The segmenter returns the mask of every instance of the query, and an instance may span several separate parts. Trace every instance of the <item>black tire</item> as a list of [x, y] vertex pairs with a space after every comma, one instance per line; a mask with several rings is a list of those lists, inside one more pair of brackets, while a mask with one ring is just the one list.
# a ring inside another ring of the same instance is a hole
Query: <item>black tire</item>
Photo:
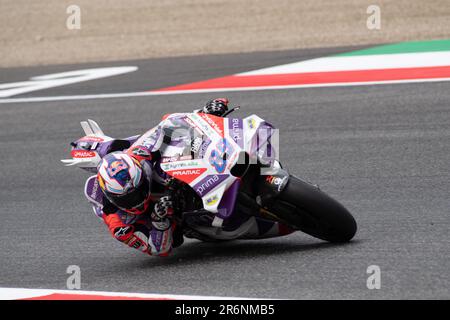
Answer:
[[317, 187], [303, 181], [291, 175], [289, 181], [285, 188], [270, 207], [269, 210], [278, 217], [281, 221], [314, 237], [331, 242], [346, 242], [351, 240], [355, 235], [357, 228], [356, 222], [348, 210], [338, 202], [323, 192]]

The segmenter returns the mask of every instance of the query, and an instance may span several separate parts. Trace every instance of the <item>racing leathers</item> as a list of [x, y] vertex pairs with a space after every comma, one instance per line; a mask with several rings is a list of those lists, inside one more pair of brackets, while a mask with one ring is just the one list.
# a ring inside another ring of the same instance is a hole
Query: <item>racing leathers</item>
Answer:
[[[174, 210], [173, 202], [170, 196], [170, 190], [169, 186], [171, 177], [160, 169], [160, 150], [172, 144], [170, 133], [165, 129], [173, 129], [172, 123], [169, 127], [166, 122], [171, 120], [168, 114], [160, 124], [144, 134], [134, 143], [125, 152], [140, 163], [145, 174], [149, 175], [148, 179], [151, 183], [150, 187], [151, 191], [150, 198], [151, 204], [145, 212], [138, 214], [131, 213], [116, 206], [104, 195], [101, 211], [102, 218], [114, 238], [130, 247], [150, 255], [165, 256], [169, 255], [172, 249], [182, 244], [183, 240], [183, 234], [176, 222], [172, 217]], [[228, 99], [221, 98], [209, 101], [202, 109], [194, 111], [219, 116], [224, 115], [228, 110]]]

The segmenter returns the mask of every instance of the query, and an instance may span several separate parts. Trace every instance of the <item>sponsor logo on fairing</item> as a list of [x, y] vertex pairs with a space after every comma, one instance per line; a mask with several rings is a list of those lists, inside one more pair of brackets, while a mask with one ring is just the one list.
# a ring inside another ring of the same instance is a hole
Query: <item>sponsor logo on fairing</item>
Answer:
[[[206, 124], [204, 119], [203, 121], [203, 118], [197, 114], [194, 113], [189, 115], [192, 117], [191, 122], [193, 121], [196, 122], [189, 125], [196, 127], [197, 127], [205, 134], [209, 137], [210, 137], [214, 136], [216, 132], [215, 132], [207, 122]], [[187, 117], [186, 120], [188, 119]]]
[[266, 181], [271, 184], [272, 184], [277, 187], [278, 191], [281, 191], [281, 189], [284, 183], [287, 178], [288, 177], [278, 177], [270, 175], [266, 177]]
[[185, 155], [180, 157], [180, 161], [192, 160], [194, 158], [190, 155]]
[[97, 194], [99, 187], [99, 183], [97, 179], [95, 179], [92, 185], [92, 191], [91, 189], [90, 195], [93, 199], [97, 199]]
[[103, 142], [104, 140], [104, 138], [96, 136], [86, 136], [84, 137], [79, 139], [78, 142], [82, 142], [80, 141], [87, 142]]
[[247, 121], [247, 125], [248, 125], [250, 129], [254, 129], [256, 126], [256, 122], [255, 120], [251, 118], [252, 119], [248, 119]]
[[196, 137], [192, 142], [191, 151], [195, 153], [199, 153], [198, 152], [202, 144], [202, 138], [200, 137]]
[[[203, 135], [205, 133], [204, 130], [201, 129], [198, 124], [197, 124], [191, 119], [187, 116], [182, 119], [182, 120], [191, 127], [199, 134]], [[195, 115], [194, 113], [193, 115]]]
[[185, 169], [187, 170], [183, 170], [173, 171], [172, 170], [171, 175], [175, 177], [175, 176], [192, 175], [200, 175], [202, 171], [199, 169]]
[[218, 200], [218, 196], [216, 195], [215, 195], [211, 197], [206, 200], [206, 204], [210, 206], [215, 204], [215, 202], [216, 204]]
[[238, 119], [234, 118], [233, 119], [229, 119], [229, 134], [237, 145], [241, 148], [243, 148], [243, 123], [242, 119]]
[[136, 156], [143, 157], [150, 157], [151, 154], [150, 154], [149, 150], [143, 147], [139, 146], [138, 147], [134, 147], [132, 150], [132, 154]]
[[169, 156], [171, 157], [163, 156], [161, 159], [161, 163], [166, 163], [178, 161], [180, 158], [179, 154], [174, 156]]
[[222, 118], [218, 118], [202, 113], [199, 115], [216, 131], [219, 135], [223, 137], [224, 133], [223, 126], [223, 120]]
[[201, 158], [203, 158], [206, 153], [207, 149], [211, 143], [211, 140], [209, 138], [205, 138], [207, 139], [204, 139], [200, 148], [198, 156]]
[[165, 156], [161, 158], [161, 163], [166, 163], [180, 161], [191, 160], [193, 159], [191, 155], [189, 155], [181, 156], [179, 153], [178, 155], [172, 156], [169, 157]]
[[92, 158], [96, 156], [97, 154], [97, 153], [93, 151], [83, 150], [72, 150], [71, 152], [71, 156], [74, 158]]
[[166, 171], [174, 169], [179, 169], [185, 167], [197, 167], [201, 165], [200, 162], [196, 161], [190, 161], [186, 162], [177, 162], [175, 163], [171, 162], [165, 163], [161, 163], [161, 166], [162, 170]]
[[197, 128], [198, 126], [189, 118], [187, 117], [183, 120], [190, 125], [192, 127]]
[[168, 174], [173, 177], [186, 183], [189, 184], [196, 179], [201, 175], [208, 169], [204, 168], [194, 168], [192, 169], [184, 169], [171, 171], [167, 171], [167, 175]]
[[195, 185], [194, 184], [193, 189], [201, 196], [203, 196], [209, 192], [213, 189], [219, 184], [223, 181], [228, 178], [229, 174], [223, 174], [221, 175], [218, 174], [214, 175], [209, 175], [207, 176]]

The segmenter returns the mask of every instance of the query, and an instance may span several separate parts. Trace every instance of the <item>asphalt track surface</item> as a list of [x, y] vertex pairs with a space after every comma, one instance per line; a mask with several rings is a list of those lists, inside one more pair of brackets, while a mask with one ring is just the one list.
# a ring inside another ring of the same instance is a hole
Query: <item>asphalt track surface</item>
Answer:
[[[359, 229], [353, 242], [343, 245], [332, 245], [300, 233], [280, 238], [260, 241], [235, 241], [218, 245], [189, 240], [169, 258], [148, 257], [124, 246], [112, 239], [103, 223], [95, 217], [82, 192], [87, 174], [77, 168], [64, 168], [58, 160], [68, 157], [68, 143], [81, 135], [80, 120], [96, 119], [108, 135], [122, 137], [140, 133], [152, 126], [167, 112], [189, 111], [217, 94], [194, 94], [51, 102], [0, 104], [0, 159], [2, 187], [0, 191], [0, 287], [14, 287], [66, 289], [66, 268], [70, 265], [80, 265], [83, 290], [117, 291], [273, 298], [324, 299], [395, 298], [450, 298], [449, 219], [450, 197], [450, 82], [238, 92], [230, 92], [225, 95], [243, 108], [234, 115], [244, 117], [254, 112], [280, 128], [281, 160], [290, 172], [320, 185], [323, 190], [343, 203], [355, 215]], [[320, 49], [274, 53], [164, 59], [103, 65], [139, 65], [141, 72], [24, 95], [34, 96], [135, 91], [161, 87], [325, 55], [342, 49]], [[66, 66], [7, 69], [0, 69], [0, 83], [25, 80], [34, 75], [71, 70]], [[381, 269], [381, 290], [367, 290], [368, 265], [378, 265]]]

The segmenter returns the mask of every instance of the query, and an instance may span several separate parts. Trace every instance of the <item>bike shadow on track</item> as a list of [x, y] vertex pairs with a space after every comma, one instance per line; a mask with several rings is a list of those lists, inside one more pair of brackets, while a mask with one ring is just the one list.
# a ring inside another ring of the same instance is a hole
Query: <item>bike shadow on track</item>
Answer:
[[153, 258], [143, 262], [141, 267], [148, 268], [164, 266], [189, 264], [190, 265], [198, 263], [203, 264], [209, 261], [213, 263], [219, 263], [226, 260], [228, 264], [234, 260], [252, 259], [261, 256], [278, 256], [281, 258], [294, 253], [304, 253], [315, 250], [320, 250], [335, 249], [339, 247], [346, 247], [359, 244], [362, 240], [353, 240], [347, 243], [331, 243], [327, 242], [309, 243], [279, 242], [271, 242], [267, 240], [263, 242], [256, 240], [234, 240], [214, 243], [198, 242], [196, 241], [183, 244], [181, 247], [177, 248], [171, 256], [162, 258]]

